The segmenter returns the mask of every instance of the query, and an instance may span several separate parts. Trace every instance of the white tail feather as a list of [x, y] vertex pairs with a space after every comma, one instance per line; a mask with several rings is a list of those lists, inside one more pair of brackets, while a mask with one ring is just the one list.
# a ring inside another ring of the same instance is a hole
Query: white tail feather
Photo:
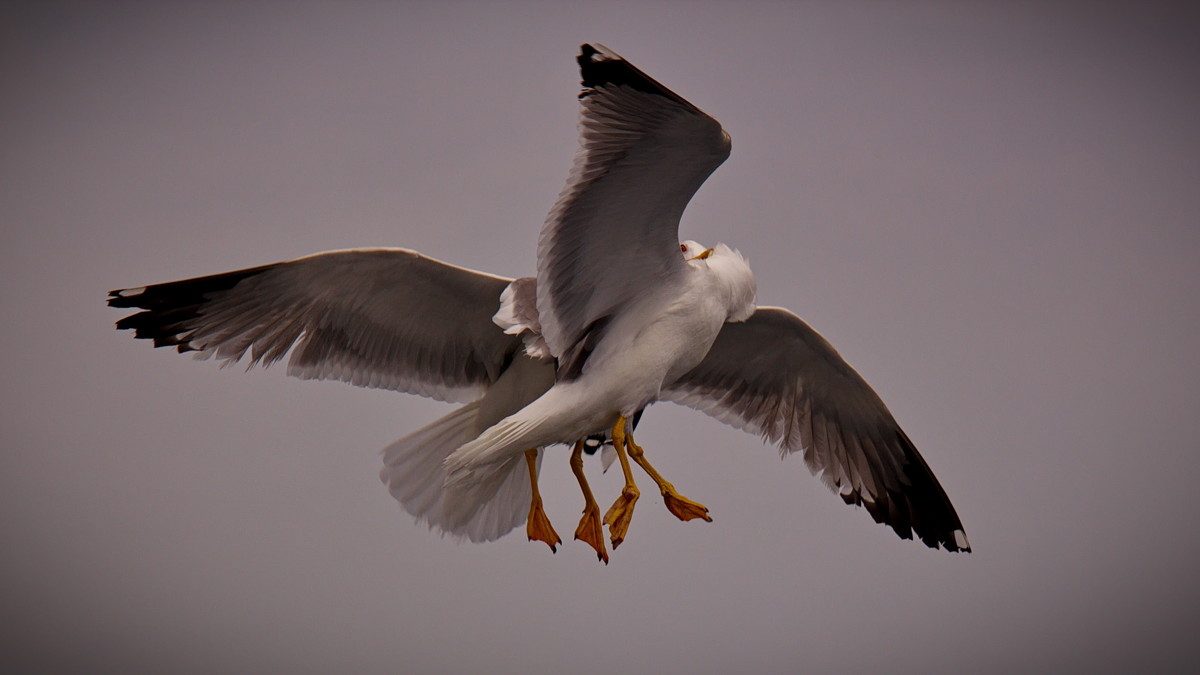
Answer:
[[525, 450], [542, 445], [531, 438], [539, 425], [537, 421], [525, 420], [513, 415], [491, 426], [476, 438], [464, 444], [447, 457], [444, 463], [443, 517], [450, 528], [457, 528], [466, 523], [477, 521], [487, 506], [506, 497], [508, 477], [522, 471], [526, 474], [523, 492], [527, 509], [531, 494], [527, 472], [522, 455]]
[[379, 476], [405, 510], [433, 529], [476, 542], [495, 540], [525, 521], [528, 513], [531, 490], [527, 468], [522, 458], [495, 466], [484, 486], [474, 493], [479, 497], [467, 505], [457, 500], [453, 509], [447, 509], [445, 484], [446, 476], [445, 460], [456, 450], [476, 437], [479, 432], [479, 402], [473, 402], [397, 441], [383, 450], [384, 466]]

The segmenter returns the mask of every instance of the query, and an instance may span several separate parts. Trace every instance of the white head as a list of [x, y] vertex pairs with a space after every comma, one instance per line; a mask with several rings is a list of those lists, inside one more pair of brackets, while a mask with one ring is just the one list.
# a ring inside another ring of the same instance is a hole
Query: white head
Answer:
[[694, 240], [688, 240], [680, 243], [680, 248], [685, 261], [702, 256], [707, 257], [708, 254], [703, 253], [708, 249]]
[[688, 240], [680, 244], [681, 252], [690, 265], [703, 266], [713, 274], [720, 288], [727, 294], [728, 321], [739, 322], [747, 320], [756, 310], [756, 283], [748, 262], [738, 251], [720, 242], [714, 248], [706, 248], [694, 241]]

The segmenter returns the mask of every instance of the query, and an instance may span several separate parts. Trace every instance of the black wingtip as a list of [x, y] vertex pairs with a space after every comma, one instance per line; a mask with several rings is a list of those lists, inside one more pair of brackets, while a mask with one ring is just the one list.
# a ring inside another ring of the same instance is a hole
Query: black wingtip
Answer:
[[236, 271], [134, 288], [113, 290], [108, 293], [107, 305], [116, 308], [131, 308], [145, 310], [122, 318], [114, 324], [118, 330], [133, 330], [135, 338], [152, 340], [155, 347], [174, 347], [180, 352], [197, 351], [196, 347], [189, 343], [187, 337], [192, 321], [200, 316], [201, 308], [215, 296], [232, 288], [246, 279], [262, 273], [278, 265], [272, 264]]
[[577, 59], [582, 79], [581, 83], [585, 90], [580, 96], [584, 97], [593, 90], [608, 85], [618, 85], [625, 84], [631, 86], [640, 80], [636, 76], [636, 70], [621, 57], [601, 45], [583, 44]]
[[876, 522], [888, 526], [902, 539], [919, 541], [933, 549], [969, 553], [971, 549], [962, 523], [944, 489], [908, 437], [899, 430], [894, 442], [904, 451], [905, 462], [902, 487], [887, 489], [884, 494], [871, 501], [853, 493], [840, 495], [846, 503], [864, 507]]
[[145, 288], [136, 288], [132, 289], [121, 289], [109, 291], [106, 302], [109, 307], [123, 308], [138, 307], [139, 297], [145, 292]]
[[694, 107], [690, 103], [631, 64], [618, 54], [599, 43], [581, 45], [580, 52], [577, 58], [581, 73], [583, 90], [579, 96], [582, 100], [593, 94], [596, 90], [609, 86], [626, 86], [641, 92], [662, 96], [689, 107]]

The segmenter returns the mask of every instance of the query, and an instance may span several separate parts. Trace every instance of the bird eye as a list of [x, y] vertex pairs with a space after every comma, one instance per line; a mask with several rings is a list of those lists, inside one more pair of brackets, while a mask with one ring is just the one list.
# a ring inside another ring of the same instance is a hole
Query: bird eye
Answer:
[[680, 243], [680, 248], [682, 252], [687, 252], [687, 245], [684, 243]]

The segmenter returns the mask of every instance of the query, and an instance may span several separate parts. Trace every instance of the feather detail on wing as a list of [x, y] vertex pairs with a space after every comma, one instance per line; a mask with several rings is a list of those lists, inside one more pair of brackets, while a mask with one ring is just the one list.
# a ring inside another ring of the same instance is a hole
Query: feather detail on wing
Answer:
[[249, 356], [248, 367], [271, 365], [291, 351], [288, 374], [306, 379], [335, 379], [366, 387], [392, 389], [450, 401], [475, 400], [501, 373], [521, 346], [521, 338], [506, 334], [490, 320], [509, 279], [450, 265], [402, 248], [336, 250], [254, 268], [110, 293], [108, 305], [146, 310], [120, 319], [117, 328], [135, 330], [135, 337], [154, 340], [155, 346], [174, 346], [181, 352], [195, 351], [202, 358], [216, 357], [228, 364]]
[[536, 278], [532, 277], [523, 277], [514, 280], [505, 288], [500, 298], [500, 308], [493, 317], [493, 322], [508, 334], [521, 335], [526, 354], [532, 358], [549, 360], [553, 359], [543, 336], [537, 310]]
[[678, 226], [682, 211], [701, 184], [728, 157], [731, 141], [718, 122], [602, 46], [584, 45], [578, 59], [582, 75], [580, 147], [566, 186], [547, 218], [539, 240], [537, 281], [539, 313], [546, 341], [553, 356], [560, 359], [618, 307], [685, 269], [679, 251]]
[[903, 538], [917, 537], [930, 547], [970, 551], [963, 527], [948, 497], [922, 457], [875, 392], [823, 338], [797, 316], [784, 309], [762, 307], [745, 323], [726, 323], [703, 362], [663, 391], [662, 398], [695, 408], [729, 424], [763, 436], [765, 440], [778, 444], [782, 453], [802, 452], [807, 466], [847, 503], [863, 505], [877, 522], [888, 524]]

